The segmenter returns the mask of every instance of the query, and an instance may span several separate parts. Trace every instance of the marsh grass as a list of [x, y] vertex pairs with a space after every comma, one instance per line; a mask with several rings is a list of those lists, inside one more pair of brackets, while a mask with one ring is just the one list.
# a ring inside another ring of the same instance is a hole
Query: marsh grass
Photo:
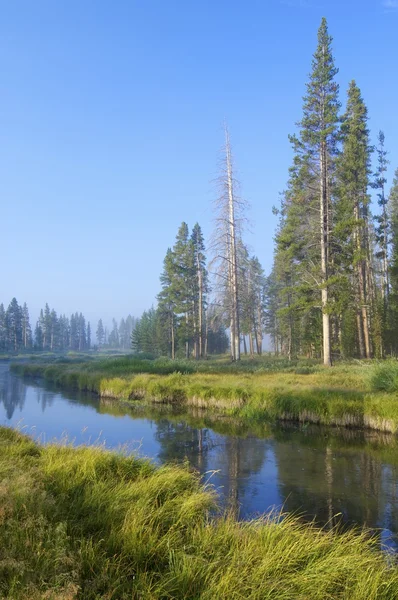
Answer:
[[185, 467], [169, 466], [156, 468], [147, 461], [108, 452], [98, 447], [38, 446], [28, 438], [12, 430], [0, 427], [0, 597], [14, 600], [59, 599], [181, 599], [300, 599], [389, 600], [398, 597], [398, 572], [393, 560], [377, 550], [377, 542], [367, 531], [324, 531], [288, 516], [283, 519], [268, 518], [240, 524], [230, 515], [209, 518], [209, 510], [214, 508], [214, 496], [211, 490], [203, 488], [198, 477]]
[[[257, 421], [288, 420], [329, 425], [372, 429], [394, 433], [398, 430], [398, 400], [394, 386], [398, 384], [398, 362], [389, 361], [381, 364], [368, 362], [336, 365], [332, 370], [318, 366], [311, 372], [300, 373], [287, 369], [247, 371], [242, 367], [234, 372], [215, 372], [209, 364], [206, 372], [189, 372], [206, 366], [184, 361], [175, 363], [167, 359], [143, 360], [129, 356], [112, 359], [79, 363], [35, 364], [15, 364], [12, 368], [20, 374], [36, 377], [43, 377], [59, 386], [93, 392], [104, 398], [122, 399], [131, 402], [144, 399], [151, 402], [190, 406]], [[279, 362], [265, 359], [257, 365]], [[171, 367], [178, 369], [169, 374]], [[220, 361], [221, 367], [225, 368], [225, 363]]]
[[372, 367], [370, 381], [372, 389], [379, 391], [394, 392], [398, 392], [398, 361], [393, 359], [377, 363]]

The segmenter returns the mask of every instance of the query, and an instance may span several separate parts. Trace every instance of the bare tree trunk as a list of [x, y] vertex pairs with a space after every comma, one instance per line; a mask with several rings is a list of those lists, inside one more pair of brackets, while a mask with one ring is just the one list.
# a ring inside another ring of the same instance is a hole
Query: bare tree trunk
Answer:
[[246, 337], [247, 336], [243, 335], [243, 342], [244, 350], [244, 354], [247, 355], [247, 348]]
[[199, 345], [197, 325], [197, 315], [196, 302], [194, 302], [193, 305], [193, 326], [194, 346], [194, 356], [197, 361], [199, 357]]
[[203, 317], [203, 284], [202, 269], [200, 263], [199, 256], [198, 252], [197, 259], [198, 276], [199, 294], [198, 318], [199, 338], [199, 357], [203, 357], [203, 321], [202, 323]]
[[254, 350], [253, 339], [253, 335], [250, 331], [249, 336], [249, 346], [250, 356], [253, 357], [254, 357]]
[[327, 187], [326, 149], [324, 140], [322, 141], [320, 151], [320, 222], [321, 228], [320, 232], [321, 248], [321, 265], [322, 287], [321, 292], [322, 314], [323, 342], [323, 361], [325, 366], [331, 366], [330, 329], [330, 316], [328, 310], [328, 263], [329, 229], [329, 220], [328, 216], [329, 210]]
[[174, 318], [172, 314], [171, 319], [171, 357], [174, 361], [175, 357], [175, 339], [174, 322]]
[[207, 318], [206, 316], [205, 323], [205, 333], [204, 348], [204, 352], [203, 356], [206, 360], [207, 359], [208, 343], [208, 325]]
[[189, 320], [188, 313], [185, 313], [186, 332], [185, 352], [185, 354], [186, 359], [190, 358], [189, 357], [189, 345], [188, 328]]
[[233, 332], [232, 330], [234, 348], [233, 353], [233, 360], [240, 360], [240, 339], [239, 316], [238, 276], [237, 253], [236, 241], [235, 206], [233, 187], [232, 166], [230, 145], [229, 134], [227, 128], [225, 128], [226, 142], [226, 154], [227, 176], [228, 198], [229, 220], [230, 253], [231, 269], [231, 291]]
[[257, 306], [257, 324], [258, 322], [257, 329], [257, 340], [258, 340], [257, 344], [258, 354], [262, 356], [262, 344], [263, 338], [261, 322], [261, 307], [259, 303]]

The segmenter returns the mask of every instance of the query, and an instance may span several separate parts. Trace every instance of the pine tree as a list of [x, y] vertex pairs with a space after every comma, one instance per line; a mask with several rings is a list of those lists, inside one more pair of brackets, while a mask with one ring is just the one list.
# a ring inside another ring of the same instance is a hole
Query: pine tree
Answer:
[[[163, 270], [160, 277], [162, 289], [158, 296], [158, 309], [160, 322], [162, 326], [167, 345], [169, 349], [168, 353], [174, 360], [176, 356], [176, 341], [177, 337], [176, 333], [178, 325], [177, 312], [177, 300], [175, 286], [175, 263], [173, 251], [169, 248], [166, 253], [163, 265]], [[137, 330], [138, 323], [133, 334], [138, 340], [139, 334]], [[141, 317], [139, 327], [141, 328]]]
[[99, 319], [97, 327], [96, 335], [99, 349], [103, 344], [104, 342], [104, 328], [103, 324], [102, 319]]
[[329, 35], [326, 19], [323, 18], [318, 33], [318, 45], [313, 59], [310, 80], [307, 85], [307, 93], [304, 98], [303, 117], [300, 123], [300, 129], [299, 136], [291, 138], [297, 156], [300, 156], [300, 169], [308, 173], [313, 173], [319, 199], [320, 229], [317, 244], [319, 249], [320, 279], [319, 284], [321, 295], [323, 349], [324, 365], [331, 366], [330, 300], [329, 289], [333, 260], [331, 243], [332, 225], [331, 213], [333, 192], [332, 186], [338, 137], [339, 108], [338, 93], [338, 85], [335, 81], [335, 77], [338, 71], [334, 64], [331, 46], [333, 40]]
[[27, 304], [25, 302], [22, 308], [22, 341], [24, 349], [29, 349], [32, 345], [32, 332], [29, 317], [29, 312]]
[[182, 316], [180, 323], [179, 331], [185, 348], [185, 357], [189, 359], [190, 349], [190, 343], [193, 337], [193, 325], [192, 321], [193, 309], [193, 304], [195, 293], [195, 285], [196, 271], [194, 261], [194, 253], [192, 239], [190, 239], [188, 226], [184, 221], [178, 230], [175, 243], [172, 254], [173, 260], [172, 287], [172, 291], [175, 301], [176, 313]]
[[13, 352], [17, 352], [21, 349], [23, 345], [22, 324], [22, 310], [17, 301], [14, 296], [7, 310], [6, 315], [6, 320], [8, 343], [8, 350]]
[[35, 349], [38, 350], [42, 350], [43, 348], [43, 334], [40, 317], [36, 324], [35, 328], [35, 332], [34, 336], [35, 340]]
[[0, 305], [0, 352], [5, 352], [7, 349], [7, 340], [6, 319], [6, 315], [3, 302]]
[[193, 228], [191, 236], [191, 240], [193, 253], [194, 283], [193, 304], [194, 336], [194, 340], [195, 348], [194, 353], [196, 358], [204, 357], [205, 341], [205, 335], [206, 327], [205, 327], [207, 295], [209, 291], [208, 276], [206, 267], [205, 246], [204, 239], [200, 225], [196, 223]]
[[112, 322], [112, 330], [109, 336], [109, 345], [113, 348], [118, 348], [119, 346], [119, 331], [117, 322], [113, 317]]
[[381, 210], [380, 215], [375, 215], [376, 226], [375, 231], [376, 235], [376, 239], [379, 249], [377, 256], [381, 261], [382, 283], [382, 295], [386, 306], [388, 301], [389, 287], [388, 258], [389, 226], [387, 211], [387, 200], [385, 192], [385, 187], [387, 182], [386, 173], [389, 162], [387, 158], [387, 152], [385, 149], [385, 138], [384, 134], [381, 130], [378, 136], [377, 157], [377, 169], [374, 178], [373, 186], [377, 191], [378, 204]]
[[43, 349], [46, 350], [50, 349], [51, 327], [51, 312], [48, 303], [46, 303], [44, 311], [45, 312], [41, 311], [41, 325], [43, 337]]
[[389, 196], [388, 203], [390, 221], [391, 243], [391, 253], [389, 270], [390, 274], [390, 279], [391, 291], [389, 297], [389, 338], [391, 353], [397, 356], [398, 352], [398, 169], [396, 169], [395, 174]]
[[91, 348], [91, 328], [90, 323], [88, 320], [87, 327], [87, 349], [90, 350]]
[[338, 160], [337, 174], [338, 178], [338, 197], [335, 208], [334, 243], [336, 248], [335, 259], [335, 269], [340, 272], [339, 307], [345, 338], [345, 346], [352, 348], [356, 345], [347, 338], [349, 313], [355, 314], [359, 354], [361, 358], [370, 358], [371, 354], [370, 316], [368, 309], [370, 303], [369, 278], [370, 257], [368, 219], [370, 197], [368, 191], [369, 184], [371, 148], [369, 142], [369, 132], [367, 126], [368, 114], [359, 89], [353, 80], [349, 87], [346, 113], [343, 118], [342, 128], [343, 150]]
[[74, 351], [78, 350], [79, 344], [79, 332], [78, 313], [76, 313], [71, 315], [70, 320], [70, 339], [69, 346], [72, 351]]

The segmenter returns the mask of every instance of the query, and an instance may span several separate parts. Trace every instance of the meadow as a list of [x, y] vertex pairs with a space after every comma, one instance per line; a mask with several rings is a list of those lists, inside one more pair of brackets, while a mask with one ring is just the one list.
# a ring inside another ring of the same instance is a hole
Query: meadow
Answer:
[[17, 363], [11, 366], [14, 371], [25, 376], [44, 378], [62, 387], [94, 392], [103, 398], [112, 398], [132, 403], [144, 399], [149, 402], [198, 407], [204, 410], [254, 421], [271, 421], [278, 420], [306, 422], [337, 426], [365, 428], [394, 433], [398, 432], [398, 361], [356, 361], [336, 364], [333, 368], [325, 368], [314, 361], [300, 360], [291, 362], [270, 357], [243, 360], [239, 363], [232, 364], [224, 357], [200, 362], [181, 360], [173, 361], [163, 358], [154, 360], [130, 355], [112, 358], [87, 360], [83, 357], [58, 357], [49, 362]]

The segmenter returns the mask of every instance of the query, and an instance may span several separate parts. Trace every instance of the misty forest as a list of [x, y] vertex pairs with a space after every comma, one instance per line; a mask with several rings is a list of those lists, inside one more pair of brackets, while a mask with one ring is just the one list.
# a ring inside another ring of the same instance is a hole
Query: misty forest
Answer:
[[[157, 295], [143, 313], [120, 316], [116, 291], [109, 311], [67, 313], [44, 298], [40, 310], [27, 298], [0, 299], [0, 597], [12, 600], [66, 599], [225, 600], [398, 600], [398, 165], [390, 165], [393, 137], [375, 123], [371, 132], [366, 102], [352, 72], [347, 89], [340, 90], [332, 40], [325, 17], [320, 24], [308, 80], [302, 82], [304, 96], [298, 122], [290, 127], [291, 164], [286, 166], [286, 185], [277, 198], [265, 198], [270, 217], [275, 218], [272, 268], [266, 270], [248, 240], [262, 236], [262, 223], [252, 223], [228, 123], [223, 123], [223, 143], [212, 202], [212, 233], [205, 237], [206, 225], [179, 213], [175, 231], [167, 231], [168, 241], [154, 277], [158, 282]], [[128, 251], [138, 242], [128, 239]], [[77, 291], [72, 307], [80, 305]]]

